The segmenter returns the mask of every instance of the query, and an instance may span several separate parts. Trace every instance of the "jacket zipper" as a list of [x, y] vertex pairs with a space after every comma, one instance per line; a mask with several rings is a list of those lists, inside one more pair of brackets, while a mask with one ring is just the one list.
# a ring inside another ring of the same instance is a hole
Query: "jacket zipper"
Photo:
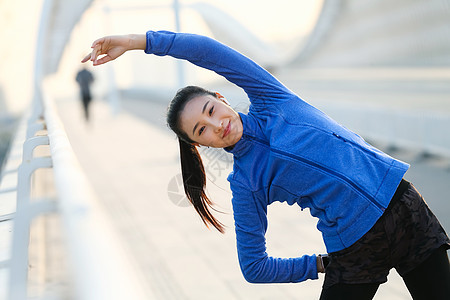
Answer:
[[370, 201], [382, 211], [384, 212], [385, 208], [380, 205], [375, 199], [366, 192], [353, 182], [344, 176], [343, 176], [337, 172], [330, 169], [324, 167], [314, 162], [309, 160], [281, 150], [275, 149], [270, 147], [269, 143], [256, 137], [251, 136], [244, 134], [244, 136], [250, 139], [267, 146], [274, 152], [294, 159], [322, 170], [339, 178], [346, 182]]

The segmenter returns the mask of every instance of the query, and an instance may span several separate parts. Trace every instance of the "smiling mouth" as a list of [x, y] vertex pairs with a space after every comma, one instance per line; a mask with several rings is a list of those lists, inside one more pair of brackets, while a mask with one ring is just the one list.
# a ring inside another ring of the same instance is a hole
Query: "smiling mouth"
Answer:
[[224, 131], [223, 138], [224, 138], [229, 134], [231, 127], [231, 123], [230, 121]]

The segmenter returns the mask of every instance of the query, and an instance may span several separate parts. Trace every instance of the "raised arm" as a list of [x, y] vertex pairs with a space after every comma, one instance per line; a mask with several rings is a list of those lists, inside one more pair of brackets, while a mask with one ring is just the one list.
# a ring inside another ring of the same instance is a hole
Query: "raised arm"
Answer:
[[224, 77], [231, 82], [244, 89], [253, 104], [260, 103], [266, 104], [273, 103], [288, 99], [293, 93], [282, 84], [273, 76], [260, 66], [248, 58], [231, 48], [213, 39], [201, 35], [163, 31], [149, 31], [144, 35], [135, 35], [107, 36], [94, 41], [92, 48], [92, 52], [85, 57], [82, 62], [92, 61], [94, 65], [100, 65], [113, 60], [130, 50], [143, 50], [147, 53], [162, 56], [171, 56], [178, 59], [186, 60], [200, 67], [211, 70]]

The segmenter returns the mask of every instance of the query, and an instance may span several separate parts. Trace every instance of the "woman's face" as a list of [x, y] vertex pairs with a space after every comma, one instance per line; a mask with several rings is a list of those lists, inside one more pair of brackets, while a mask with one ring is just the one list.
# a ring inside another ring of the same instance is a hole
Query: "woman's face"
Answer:
[[186, 104], [180, 116], [181, 129], [185, 132], [192, 141], [204, 146], [209, 146], [217, 148], [223, 148], [232, 146], [238, 142], [242, 136], [243, 130], [242, 122], [237, 112], [233, 110], [230, 106], [223, 101], [210, 95], [202, 95], [193, 98]]

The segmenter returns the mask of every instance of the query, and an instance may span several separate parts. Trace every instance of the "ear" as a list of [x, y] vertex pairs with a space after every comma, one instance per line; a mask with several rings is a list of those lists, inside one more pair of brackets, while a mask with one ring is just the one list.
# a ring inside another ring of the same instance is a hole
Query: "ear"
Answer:
[[215, 92], [216, 95], [218, 99], [222, 101], [228, 105], [231, 106], [230, 104], [225, 97], [220, 94], [221, 93]]

